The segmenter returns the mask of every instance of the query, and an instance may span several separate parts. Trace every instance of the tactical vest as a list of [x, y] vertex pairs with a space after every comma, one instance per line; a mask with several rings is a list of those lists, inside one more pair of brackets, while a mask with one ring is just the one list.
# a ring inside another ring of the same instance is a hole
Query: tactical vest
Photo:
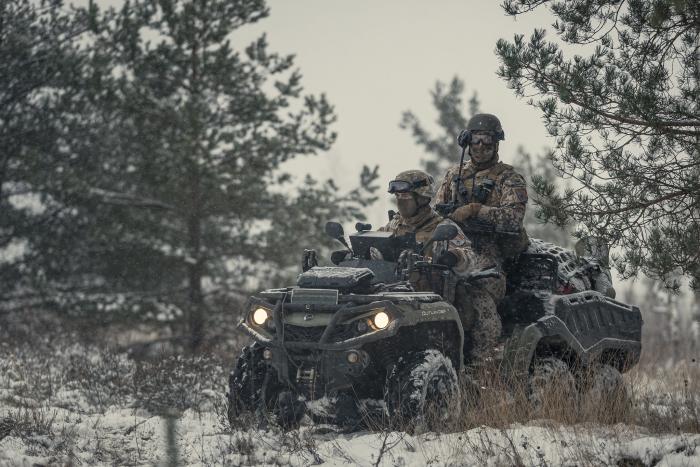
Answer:
[[[506, 171], [512, 169], [512, 166], [499, 162], [489, 169], [487, 173], [482, 175], [477, 179], [476, 174], [481, 171], [473, 169], [463, 175], [461, 185], [459, 186], [458, 197], [460, 204], [477, 203], [483, 204], [489, 206], [489, 198], [496, 185], [496, 181], [501, 174]], [[460, 175], [456, 173], [452, 181], [454, 187], [454, 179]]]
[[[499, 203], [495, 203], [492, 196], [496, 188], [496, 184], [498, 179], [501, 174], [508, 170], [513, 170], [512, 166], [504, 163], [498, 162], [485, 173], [477, 177], [477, 173], [482, 172], [473, 168], [462, 176], [462, 182], [459, 187], [458, 198], [460, 205], [471, 203], [478, 203], [487, 206], [492, 206], [499, 207]], [[523, 226], [519, 236], [509, 235], [497, 235], [496, 243], [503, 258], [513, 258], [526, 249], [529, 243], [529, 239]], [[452, 183], [453, 190], [455, 178], [459, 176], [458, 172], [454, 177]], [[480, 238], [476, 243], [479, 243]]]

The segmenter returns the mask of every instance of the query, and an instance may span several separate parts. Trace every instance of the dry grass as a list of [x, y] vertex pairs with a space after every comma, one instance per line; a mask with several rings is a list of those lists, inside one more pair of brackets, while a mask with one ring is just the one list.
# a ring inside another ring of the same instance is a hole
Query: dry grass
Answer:
[[[633, 390], [634, 396], [632, 409], [635, 423], [645, 427], [655, 433], [676, 433], [681, 432], [700, 433], [700, 359], [695, 348], [691, 345], [686, 345], [679, 354], [678, 347], [669, 350], [668, 346], [650, 347], [644, 349], [640, 363], [626, 375], [626, 379]], [[670, 355], [671, 352], [676, 353], [677, 360]], [[687, 344], [694, 343], [690, 340]]]
[[[445, 437], [437, 452], [434, 444], [422, 447], [426, 461], [434, 458], [457, 463], [468, 456], [483, 465], [495, 463], [505, 465], [547, 465], [545, 458], [552, 459], [552, 451], [576, 465], [605, 465], [612, 463], [628, 466], [653, 465], [657, 460], [641, 459], [635, 454], [628, 455], [611, 450], [609, 446], [622, 445], [631, 432], [645, 432], [651, 435], [677, 435], [683, 433], [700, 433], [700, 365], [692, 355], [676, 362], [665, 358], [659, 350], [656, 355], [662, 358], [666, 365], [653, 365], [646, 356], [639, 366], [624, 375], [626, 394], [617, 393], [611, 397], [590, 394], [582, 396], [578, 392], [572, 395], [570, 385], [556, 381], [543, 394], [539, 403], [532, 403], [527, 384], [523, 381], [504, 381], [498, 368], [482, 368], [476, 376], [482, 388], [477, 394], [464, 380], [462, 398], [452, 404], [460, 404], [460, 410], [452, 409], [451, 413], [461, 415], [450, 418], [436, 435]], [[526, 425], [539, 427], [544, 434], [538, 440], [530, 438], [517, 428]], [[694, 447], [689, 445], [678, 447], [692, 453]], [[606, 443], [600, 443], [601, 433], [605, 433]]]
[[[539, 401], [533, 401], [530, 395], [530, 388], [526, 380], [505, 380], [501, 369], [495, 366], [481, 368], [471, 381], [464, 376], [462, 383], [461, 399], [452, 401], [449, 420], [428, 420], [427, 425], [440, 428], [443, 433], [465, 432], [475, 428], [488, 427], [504, 430], [515, 425], [537, 422], [545, 426], [615, 426], [620, 424], [642, 428], [652, 434], [700, 433], [700, 364], [692, 355], [678, 362], [662, 365], [649, 363], [648, 357], [623, 376], [624, 391], [616, 391], [611, 394], [597, 393], [586, 388], [586, 381], [591, 381], [592, 375], [573, 368], [576, 384], [573, 389], [566, 381], [556, 380], [547, 386], [540, 396]], [[368, 417], [367, 424], [369, 428], [376, 431], [395, 430], [422, 431], [405, 420], [390, 420], [385, 417]], [[473, 380], [479, 381], [478, 387], [474, 386]]]
[[668, 369], [650, 374], [643, 368], [633, 370], [624, 376], [626, 394], [618, 392], [610, 395], [571, 393], [569, 386], [555, 382], [543, 394], [540, 404], [532, 403], [528, 396], [528, 384], [524, 381], [503, 381], [497, 369], [485, 369], [477, 376], [482, 388], [478, 395], [468, 389], [464, 391], [464, 397], [458, 402], [461, 406], [461, 416], [448, 421], [445, 431], [450, 432], [464, 431], [481, 426], [505, 428], [519, 423], [523, 424], [533, 420], [546, 420], [550, 423], [565, 425], [587, 424], [606, 425], [624, 424], [643, 427], [653, 433], [700, 433], [700, 368], [696, 362], [682, 362]]

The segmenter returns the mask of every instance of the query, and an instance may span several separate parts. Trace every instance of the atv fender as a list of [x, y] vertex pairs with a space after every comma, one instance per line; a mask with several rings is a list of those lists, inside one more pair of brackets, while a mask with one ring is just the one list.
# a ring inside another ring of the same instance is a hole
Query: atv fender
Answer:
[[507, 343], [504, 353], [503, 369], [515, 375], [526, 376], [536, 352], [543, 350], [560, 358], [566, 356], [575, 357], [577, 363], [586, 366], [597, 361], [615, 360], [612, 364], [622, 371], [637, 363], [641, 352], [641, 313], [637, 307], [631, 307], [604, 296], [597, 292], [588, 291], [581, 293], [562, 296], [553, 296], [550, 302], [552, 311], [532, 324], [515, 331]]

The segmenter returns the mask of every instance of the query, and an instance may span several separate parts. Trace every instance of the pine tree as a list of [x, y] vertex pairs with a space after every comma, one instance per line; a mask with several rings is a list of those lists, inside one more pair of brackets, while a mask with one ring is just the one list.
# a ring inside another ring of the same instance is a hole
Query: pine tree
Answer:
[[[270, 52], [264, 35], [239, 52], [233, 47], [231, 33], [242, 26], [262, 19], [269, 13], [262, 0], [220, 0], [162, 1], [144, 0], [125, 5], [107, 29], [104, 45], [123, 72], [117, 81], [121, 121], [119, 145], [106, 156], [121, 163], [108, 190], [156, 200], [167, 207], [146, 216], [132, 210], [123, 214], [131, 232], [129, 241], [109, 244], [110, 264], [124, 265], [124, 273], [146, 256], [149, 262], [133, 269], [154, 278], [164, 273], [166, 281], [152, 283], [151, 291], [184, 285], [184, 296], [169, 294], [167, 301], [188, 312], [193, 347], [199, 346], [206, 309], [211, 303], [204, 295], [218, 296], [233, 287], [245, 285], [244, 278], [269, 269], [279, 270], [299, 262], [301, 246], [317, 244], [324, 222], [332, 217], [342, 220], [373, 200], [371, 183], [378, 173], [365, 169], [363, 187], [344, 197], [332, 183], [320, 184], [309, 176], [294, 196], [291, 176], [283, 171], [283, 162], [329, 149], [336, 136], [329, 128], [336, 118], [325, 96], [302, 95], [301, 74], [294, 67], [293, 56], [283, 56]], [[101, 221], [112, 227], [122, 207], [117, 207]], [[130, 278], [130, 289], [139, 285]]]
[[466, 127], [468, 118], [479, 112], [480, 103], [476, 91], [468, 101], [468, 116], [464, 117], [463, 100], [463, 95], [465, 87], [465, 82], [456, 76], [448, 83], [437, 81], [434, 88], [430, 93], [433, 106], [438, 112], [437, 122], [441, 134], [432, 135], [413, 112], [405, 111], [402, 116], [400, 127], [411, 132], [417, 145], [421, 146], [429, 157], [421, 161], [426, 171], [438, 181], [442, 179], [447, 170], [455, 164], [455, 155], [458, 149], [456, 143], [459, 133]]
[[[48, 186], [51, 202], [62, 207], [52, 235], [33, 236], [27, 248], [37, 255], [26, 266], [45, 297], [62, 308], [94, 313], [128, 312], [156, 319], [186, 316], [193, 349], [200, 345], [208, 311], [229, 306], [232, 295], [263, 280], [267, 286], [294, 275], [303, 247], [331, 244], [322, 234], [327, 219], [363, 218], [360, 209], [373, 201], [377, 169], [364, 168], [358, 188], [342, 194], [332, 181], [321, 182], [309, 176], [297, 183], [284, 169], [284, 163], [296, 157], [321, 153], [333, 144], [335, 113], [325, 96], [304, 95], [293, 57], [270, 53], [264, 35], [246, 47], [234, 46], [232, 32], [269, 14], [263, 0], [137, 0], [115, 10], [98, 11], [94, 6], [81, 12], [94, 24], [89, 48], [83, 56], [85, 67], [78, 82], [89, 126], [65, 150], [77, 163], [61, 170], [62, 191]], [[57, 167], [48, 167], [41, 172], [44, 177]]]
[[566, 248], [574, 248], [574, 239], [570, 225], [558, 226], [546, 223], [541, 219], [542, 214], [538, 208], [539, 199], [538, 195], [533, 196], [533, 184], [537, 181], [543, 180], [556, 186], [564, 183], [546, 155], [538, 154], [533, 154], [527, 151], [524, 146], [518, 146], [516, 153], [512, 160], [513, 165], [517, 172], [521, 174], [527, 182], [531, 200], [526, 210], [523, 222], [529, 237], [541, 239]]
[[[68, 10], [60, 0], [7, 0], [0, 3], [0, 308], [5, 310], [19, 308], [42, 301], [31, 286], [44, 281], [44, 274], [34, 274], [29, 264], [42, 254], [29, 246], [44, 237], [54, 235], [56, 226], [66, 213], [58, 200], [65, 192], [65, 185], [71, 177], [66, 169], [77, 162], [77, 156], [68, 154], [66, 150], [81, 133], [86, 111], [79, 84], [85, 65], [86, 49], [78, 44], [89, 32], [91, 23], [88, 11]], [[50, 260], [44, 257], [47, 262], [57, 262], [55, 257]]]
[[621, 250], [614, 262], [624, 277], [631, 277], [641, 270], [651, 277], [670, 280], [678, 273], [691, 277], [694, 288], [700, 286], [700, 98], [698, 55], [700, 44], [700, 3], [688, 0], [574, 0], [570, 1], [530, 0], [507, 0], [502, 4], [507, 14], [516, 15], [547, 5], [556, 19], [553, 28], [562, 41], [589, 53], [566, 58], [559, 44], [547, 40], [545, 30], [535, 30], [529, 41], [519, 34], [512, 41], [500, 40], [496, 47], [502, 64], [498, 73], [519, 96], [531, 96], [529, 102], [541, 110], [549, 133], [556, 138], [555, 166], [575, 183], [562, 193], [545, 180], [537, 180], [534, 187], [543, 200], [543, 218], [556, 223], [578, 222], [580, 234], [592, 234], [603, 238]]

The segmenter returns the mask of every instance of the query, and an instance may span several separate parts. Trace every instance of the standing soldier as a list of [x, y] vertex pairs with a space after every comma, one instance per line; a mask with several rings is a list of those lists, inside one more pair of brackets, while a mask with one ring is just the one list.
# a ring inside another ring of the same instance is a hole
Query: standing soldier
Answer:
[[[466, 129], [459, 135], [458, 142], [463, 150], [467, 149], [471, 160], [465, 165], [460, 164], [448, 170], [435, 197], [435, 206], [462, 227], [470, 241], [470, 245], [481, 258], [499, 271], [499, 278], [484, 279], [479, 286], [469, 286], [461, 292], [468, 296], [463, 300], [474, 305], [471, 311], [476, 322], [489, 323], [474, 328], [473, 342], [491, 341], [495, 344], [501, 332], [501, 322], [497, 312], [497, 306], [505, 294], [505, 277], [503, 273], [503, 262], [516, 256], [527, 247], [528, 239], [522, 224], [528, 198], [525, 179], [509, 165], [499, 162], [499, 141], [504, 140], [504, 132], [498, 118], [490, 114], [477, 114], [470, 119]], [[472, 351], [473, 357], [482, 360], [489, 358], [493, 347], [481, 345]]]

